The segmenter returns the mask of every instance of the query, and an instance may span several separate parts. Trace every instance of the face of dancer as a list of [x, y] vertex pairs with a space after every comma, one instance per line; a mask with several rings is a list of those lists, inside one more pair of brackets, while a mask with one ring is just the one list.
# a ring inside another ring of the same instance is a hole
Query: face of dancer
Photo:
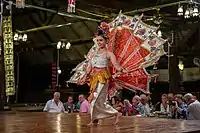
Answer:
[[97, 43], [100, 49], [101, 49], [105, 48], [106, 44], [106, 40], [101, 36], [97, 36], [96, 39], [97, 39]]

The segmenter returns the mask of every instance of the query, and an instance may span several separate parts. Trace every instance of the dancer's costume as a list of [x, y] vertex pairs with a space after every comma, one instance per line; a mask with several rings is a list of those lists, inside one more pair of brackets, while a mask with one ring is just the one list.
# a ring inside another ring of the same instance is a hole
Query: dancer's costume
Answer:
[[161, 56], [165, 54], [163, 47], [163, 45], [166, 41], [158, 36], [155, 32], [158, 28], [146, 24], [141, 20], [142, 16], [129, 17], [122, 14], [118, 14], [120, 15], [109, 24], [102, 22], [100, 28], [106, 31], [109, 38], [109, 42], [107, 46], [108, 50], [114, 53], [119, 64], [124, 68], [130, 70], [129, 74], [118, 74], [117, 70], [112, 66], [107, 58], [102, 54], [96, 54], [98, 46], [94, 38], [94, 46], [90, 50], [86, 58], [86, 60], [79, 64], [73, 71], [75, 72], [68, 82], [72, 83], [76, 83], [84, 77], [87, 73], [85, 70], [88, 65], [92, 65], [90, 66], [101, 69], [106, 67], [108, 69], [103, 69], [99, 72], [89, 76], [89, 80], [86, 80], [85, 83], [88, 83], [90, 87], [90, 94], [89, 99], [91, 102], [91, 118], [92, 120], [104, 118], [112, 116], [118, 112], [106, 103], [107, 96], [111, 97], [115, 95], [116, 90], [119, 88], [129, 89], [134, 91], [139, 90], [145, 93], [149, 93], [148, 87], [151, 77], [151, 75], [146, 72], [145, 68], [154, 65], [158, 61]]

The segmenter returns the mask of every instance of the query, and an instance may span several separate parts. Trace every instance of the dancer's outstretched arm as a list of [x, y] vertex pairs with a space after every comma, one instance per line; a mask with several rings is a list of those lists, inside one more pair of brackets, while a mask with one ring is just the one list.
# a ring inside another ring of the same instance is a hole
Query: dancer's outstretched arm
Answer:
[[124, 73], [128, 73], [129, 71], [121, 67], [123, 66], [120, 66], [120, 65], [117, 61], [115, 56], [112, 52], [108, 51], [107, 50], [107, 54], [113, 66], [119, 71]]

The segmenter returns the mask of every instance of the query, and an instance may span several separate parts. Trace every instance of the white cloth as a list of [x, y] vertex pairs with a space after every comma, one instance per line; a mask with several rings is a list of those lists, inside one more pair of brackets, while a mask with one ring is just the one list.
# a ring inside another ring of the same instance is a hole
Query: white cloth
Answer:
[[107, 60], [106, 54], [102, 53], [100, 54], [95, 54], [92, 59], [91, 62], [92, 67], [102, 68], [107, 67], [108, 63], [108, 58]]
[[170, 112], [170, 106], [168, 104], [166, 110], [162, 103], [161, 102], [160, 107], [160, 111], [163, 112]]
[[92, 99], [90, 106], [91, 104], [91, 119], [92, 121], [97, 119], [101, 119], [114, 116], [115, 115], [117, 115], [115, 114], [119, 112], [113, 108], [113, 107], [106, 103], [107, 102], [106, 100], [107, 94], [108, 84], [104, 84], [98, 83], [96, 93], [95, 91], [96, 95], [94, 97], [93, 101]]
[[55, 112], [60, 113], [61, 112], [65, 112], [65, 109], [62, 102], [60, 100], [57, 105], [54, 100], [54, 99], [51, 100], [49, 100], [46, 104], [43, 110], [44, 111], [51, 112]]
[[200, 120], [200, 102], [196, 100], [197, 101], [195, 101], [192, 103], [188, 105], [188, 115], [187, 119], [190, 120]]

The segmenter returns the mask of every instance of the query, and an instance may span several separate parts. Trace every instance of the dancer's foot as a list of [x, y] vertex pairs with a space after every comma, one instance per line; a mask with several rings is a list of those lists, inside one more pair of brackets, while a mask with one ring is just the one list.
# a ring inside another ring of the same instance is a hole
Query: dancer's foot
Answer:
[[119, 121], [119, 119], [122, 115], [122, 113], [117, 113], [116, 116], [116, 120], [114, 124], [117, 125]]
[[88, 125], [87, 123], [87, 126], [98, 126], [99, 125], [98, 120], [93, 120], [95, 121], [91, 121]]
[[88, 126], [93, 126], [93, 122], [92, 121], [88, 124], [86, 125]]

